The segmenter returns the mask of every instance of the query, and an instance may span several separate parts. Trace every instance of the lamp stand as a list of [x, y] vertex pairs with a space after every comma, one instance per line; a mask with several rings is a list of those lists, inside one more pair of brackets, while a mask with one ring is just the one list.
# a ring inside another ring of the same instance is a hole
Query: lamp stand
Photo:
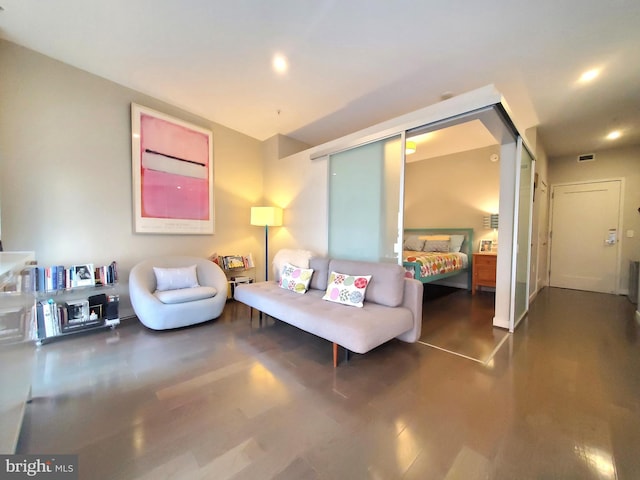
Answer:
[[265, 225], [265, 281], [268, 281], [268, 263], [269, 259], [268, 254], [268, 225]]

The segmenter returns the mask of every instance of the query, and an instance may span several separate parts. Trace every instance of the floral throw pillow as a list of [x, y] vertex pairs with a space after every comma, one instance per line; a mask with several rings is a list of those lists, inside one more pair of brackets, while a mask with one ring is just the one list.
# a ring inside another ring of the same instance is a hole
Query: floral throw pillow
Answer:
[[325, 294], [322, 299], [351, 306], [359, 307], [363, 307], [363, 302], [365, 298], [366, 289], [369, 284], [371, 279], [371, 275], [365, 276], [359, 276], [351, 275], [335, 272], [331, 272], [328, 281], [328, 285]]
[[313, 273], [313, 269], [307, 269], [299, 267], [286, 263], [282, 268], [280, 277], [279, 286], [282, 288], [298, 293], [303, 294], [308, 290], [310, 281]]

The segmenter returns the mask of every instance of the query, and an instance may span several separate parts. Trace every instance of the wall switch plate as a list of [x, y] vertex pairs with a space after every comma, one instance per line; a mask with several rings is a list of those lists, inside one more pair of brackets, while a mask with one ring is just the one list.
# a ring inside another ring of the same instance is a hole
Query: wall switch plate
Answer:
[[626, 233], [626, 237], [629, 238], [635, 237], [634, 236], [634, 230], [627, 230]]

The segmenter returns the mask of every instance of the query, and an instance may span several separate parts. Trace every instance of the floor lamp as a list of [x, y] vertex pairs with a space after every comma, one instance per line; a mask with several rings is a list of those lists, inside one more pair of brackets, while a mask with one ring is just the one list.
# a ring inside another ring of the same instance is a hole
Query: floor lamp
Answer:
[[268, 230], [269, 226], [281, 226], [283, 213], [282, 209], [277, 207], [251, 207], [251, 225], [258, 226], [264, 226], [265, 230], [265, 281], [268, 280], [268, 267], [269, 263], [268, 248]]

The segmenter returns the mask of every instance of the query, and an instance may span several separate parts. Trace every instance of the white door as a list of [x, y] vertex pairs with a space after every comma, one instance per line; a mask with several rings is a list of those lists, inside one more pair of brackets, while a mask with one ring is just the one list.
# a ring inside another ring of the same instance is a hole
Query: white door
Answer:
[[554, 186], [552, 190], [552, 216], [551, 239], [550, 285], [554, 287], [609, 293], [616, 293], [619, 241], [619, 220], [621, 181], [604, 181], [578, 184]]

